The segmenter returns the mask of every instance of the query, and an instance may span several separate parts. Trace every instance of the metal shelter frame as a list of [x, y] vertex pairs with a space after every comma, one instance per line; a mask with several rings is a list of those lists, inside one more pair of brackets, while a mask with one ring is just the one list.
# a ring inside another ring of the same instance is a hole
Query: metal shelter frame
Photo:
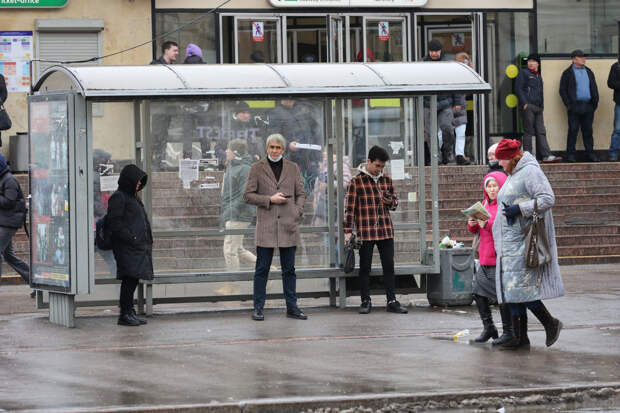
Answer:
[[[150, 128], [149, 102], [151, 98], [228, 98], [232, 99], [321, 98], [324, 103], [325, 131], [328, 160], [336, 153], [337, 169], [342, 171], [344, 118], [343, 109], [344, 100], [354, 98], [402, 98], [415, 100], [416, 141], [415, 156], [418, 160], [419, 223], [401, 223], [396, 229], [419, 230], [420, 248], [426, 248], [426, 170], [424, 164], [424, 96], [430, 96], [430, 136], [437, 136], [437, 95], [444, 93], [489, 93], [492, 87], [467, 65], [453, 62], [425, 63], [385, 63], [285, 64], [188, 65], [118, 66], [52, 66], [43, 73], [29, 97], [29, 103], [51, 96], [71, 96], [73, 125], [70, 129], [76, 140], [85, 140], [82, 154], [78, 149], [70, 161], [79, 165], [79, 175], [84, 173], [87, 208], [71, 221], [75, 227], [71, 234], [81, 231], [77, 239], [94, 239], [92, 205], [92, 155], [93, 151], [92, 102], [129, 101], [134, 103], [134, 123], [136, 142], [136, 160], [150, 175], [152, 134]], [[88, 265], [77, 268], [82, 274], [73, 274], [87, 289], [50, 293], [50, 318], [61, 324], [71, 326], [73, 322], [74, 294], [89, 293], [94, 289], [94, 247], [87, 246]], [[436, 139], [430, 139], [431, 160], [432, 250], [432, 263], [397, 267], [402, 274], [439, 274], [438, 148]], [[313, 273], [313, 278], [323, 273], [333, 281], [339, 271], [334, 244], [329, 242], [330, 267], [298, 270]], [[334, 200], [334, 170], [332, 162], [328, 162], [328, 203], [330, 210], [335, 204], [339, 210], [344, 210], [344, 194], [340, 191]], [[211, 276], [221, 281], [247, 279], [247, 272], [225, 272], [179, 273], [179, 276]], [[219, 230], [181, 231], [154, 231], [154, 237], [203, 236], [222, 235]], [[334, 239], [336, 227], [333, 216], [330, 212], [327, 227], [302, 227], [300, 232], [326, 232]], [[152, 187], [145, 188], [144, 201], [148, 214], [152, 212]], [[226, 231], [232, 235], [253, 233], [253, 229]], [[337, 184], [342, 187], [342, 174], [337, 174]], [[343, 228], [339, 225], [339, 239], [344, 239]], [[72, 296], [63, 301], [62, 294]]]

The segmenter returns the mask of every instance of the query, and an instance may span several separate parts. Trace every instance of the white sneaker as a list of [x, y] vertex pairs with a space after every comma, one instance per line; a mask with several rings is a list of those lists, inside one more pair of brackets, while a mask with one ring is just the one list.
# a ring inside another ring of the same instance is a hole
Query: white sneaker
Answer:
[[548, 163], [559, 162], [563, 159], [561, 157], [557, 157], [553, 155], [546, 156], [548, 157], [543, 158], [542, 162]]

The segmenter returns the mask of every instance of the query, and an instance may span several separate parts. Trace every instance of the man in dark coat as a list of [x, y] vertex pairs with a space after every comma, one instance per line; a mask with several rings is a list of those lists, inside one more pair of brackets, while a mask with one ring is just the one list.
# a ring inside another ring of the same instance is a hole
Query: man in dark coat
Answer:
[[599, 162], [593, 147], [593, 132], [592, 128], [594, 113], [599, 103], [599, 96], [594, 74], [585, 64], [586, 59], [583, 50], [576, 50], [571, 53], [572, 63], [563, 73], [560, 80], [559, 92], [563, 102], [567, 108], [568, 112], [567, 162], [576, 162], [576, 140], [579, 129], [581, 129], [588, 160], [592, 162]]
[[[162, 161], [166, 159], [165, 153], [168, 140], [168, 132], [171, 120], [176, 111], [161, 105], [151, 105], [151, 111], [152, 123], [151, 127], [153, 144], [152, 155], [154, 166], [157, 169], [164, 166]], [[177, 43], [173, 41], [165, 41], [162, 45], [162, 55], [158, 58], [150, 62], [150, 65], [156, 65], [160, 64], [167, 65], [174, 64], [177, 59], [179, 49]]]
[[152, 246], [153, 242], [151, 227], [143, 204], [137, 194], [146, 184], [149, 176], [135, 165], [131, 164], [124, 167], [120, 174], [118, 182], [118, 189], [110, 198], [108, 202], [108, 213], [105, 225], [109, 225], [112, 233], [113, 247], [114, 256], [117, 263], [117, 279], [121, 280], [119, 325], [134, 326], [145, 324], [146, 320], [137, 319], [133, 305], [133, 299], [134, 293], [140, 279], [153, 280]]
[[30, 279], [30, 270], [29, 265], [18, 257], [13, 251], [12, 242], [13, 237], [19, 228], [23, 226], [26, 216], [26, 206], [23, 193], [18, 182], [9, 171], [5, 157], [0, 152], [0, 260], [0, 265], [2, 256], [9, 265], [17, 271], [25, 282], [28, 284]]
[[175, 63], [177, 59], [178, 53], [178, 44], [173, 41], [165, 41], [162, 45], [162, 55], [158, 58], [150, 62], [151, 65], [156, 64], [163, 64], [167, 65]]
[[[8, 93], [4, 76], [0, 73], [0, 107], [4, 104], [7, 99], [8, 95]], [[0, 136], [0, 146], [2, 141], [1, 140], [1, 133]]]
[[[304, 184], [306, 196], [312, 192], [315, 180], [318, 176], [319, 164], [322, 160], [323, 135], [319, 124], [313, 115], [311, 106], [291, 99], [282, 99], [279, 105], [269, 113], [269, 135], [276, 134], [282, 135], [289, 143], [287, 150], [287, 158], [299, 166]], [[297, 144], [309, 144], [319, 146], [318, 150], [299, 148]]]
[[[458, 111], [465, 106], [465, 96], [458, 94], [439, 94], [437, 97], [437, 120], [439, 128], [441, 132], [443, 142], [442, 149], [442, 163], [445, 164], [452, 162], [455, 158], [454, 154], [455, 136], [453, 123], [454, 119], [454, 111]], [[423, 58], [424, 61], [431, 62], [448, 61], [442, 50], [442, 45], [439, 40], [434, 39], [429, 42], [428, 48], [429, 50], [428, 55]], [[430, 129], [430, 98], [426, 97], [424, 99], [425, 127], [425, 141], [428, 146]], [[435, 135], [432, 139], [438, 139]]]
[[523, 122], [524, 134], [522, 142], [523, 146], [523, 150], [532, 153], [532, 139], [535, 135], [536, 141], [536, 154], [538, 159], [544, 162], [558, 162], [562, 159], [552, 155], [546, 136], [546, 130], [544, 124], [543, 110], [544, 106], [543, 81], [540, 72], [540, 59], [538, 55], [534, 54], [530, 54], [527, 59], [527, 68], [522, 68], [516, 79], [516, 93], [523, 112]]
[[614, 118], [614, 125], [613, 132], [611, 136], [611, 140], [609, 152], [609, 161], [618, 161], [618, 159], [620, 148], [620, 57], [618, 62], [613, 64], [610, 70], [607, 83], [609, 88], [613, 89], [614, 92], [613, 99], [615, 103]]

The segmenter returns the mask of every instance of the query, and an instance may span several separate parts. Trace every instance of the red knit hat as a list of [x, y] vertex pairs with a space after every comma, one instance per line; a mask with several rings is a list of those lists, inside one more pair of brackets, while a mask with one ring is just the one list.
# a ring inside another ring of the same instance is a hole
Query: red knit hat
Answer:
[[520, 153], [521, 142], [519, 140], [511, 139], [502, 139], [499, 143], [496, 149], [495, 154], [495, 158], [498, 160], [507, 160], [511, 159], [515, 156]]

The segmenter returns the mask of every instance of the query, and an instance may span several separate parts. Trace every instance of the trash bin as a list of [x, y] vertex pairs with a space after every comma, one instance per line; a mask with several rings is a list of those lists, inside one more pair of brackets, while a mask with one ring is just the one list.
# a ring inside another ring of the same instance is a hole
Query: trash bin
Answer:
[[[472, 284], [475, 265], [472, 248], [453, 248], [449, 249], [440, 249], [440, 274], [427, 275], [427, 297], [430, 304], [434, 306], [451, 306], [470, 305], [473, 301], [472, 288]], [[431, 263], [433, 251], [428, 249], [425, 256], [425, 263]]]
[[29, 149], [28, 134], [24, 132], [16, 135], [10, 136], [9, 149], [9, 162], [11, 171], [16, 172], [27, 172], [29, 169]]

